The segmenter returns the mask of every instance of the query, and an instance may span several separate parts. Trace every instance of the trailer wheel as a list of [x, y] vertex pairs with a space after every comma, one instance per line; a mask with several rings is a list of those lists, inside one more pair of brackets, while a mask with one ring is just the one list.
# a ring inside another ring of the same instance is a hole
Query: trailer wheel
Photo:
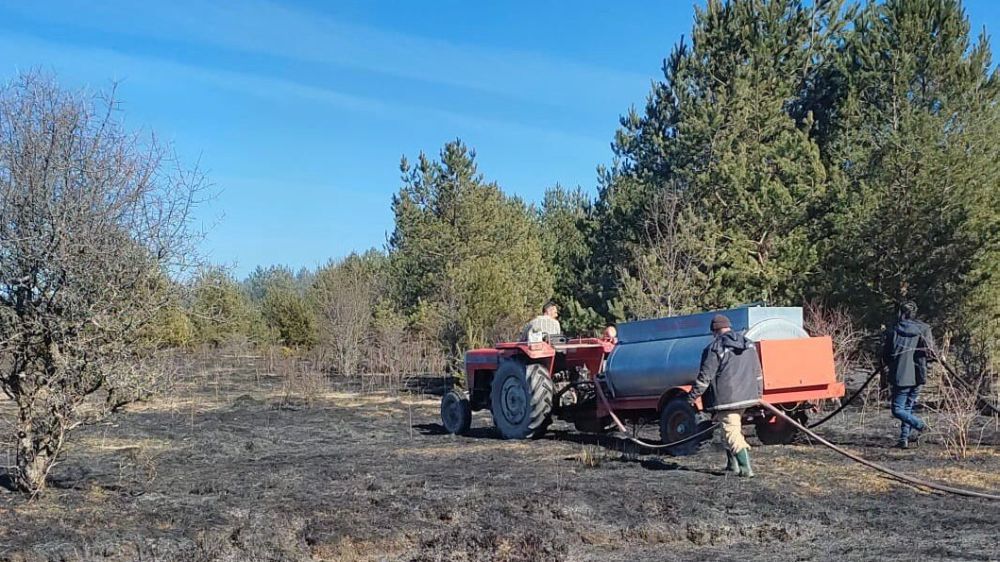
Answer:
[[526, 364], [520, 361], [504, 361], [493, 377], [491, 392], [491, 412], [495, 425], [504, 439], [536, 438], [543, 435], [551, 421], [554, 387], [546, 368], [539, 364]]
[[[668, 401], [661, 411], [660, 420], [660, 430], [661, 442], [665, 444], [678, 441], [694, 434], [701, 429], [696, 410], [682, 397], [677, 397]], [[665, 449], [666, 453], [676, 456], [683, 456], [695, 454], [703, 441], [711, 435], [707, 435], [703, 438], [696, 439]]]
[[[782, 445], [791, 443], [797, 433], [797, 429], [785, 420], [774, 415], [769, 415], [756, 421], [755, 426], [756, 434], [759, 441], [764, 445]], [[796, 412], [789, 415], [804, 425], [807, 420], [804, 412]]]
[[468, 399], [464, 392], [457, 390], [451, 390], [442, 398], [441, 407], [441, 417], [443, 425], [449, 433], [459, 435], [466, 433], [469, 429], [471, 425], [471, 407]]

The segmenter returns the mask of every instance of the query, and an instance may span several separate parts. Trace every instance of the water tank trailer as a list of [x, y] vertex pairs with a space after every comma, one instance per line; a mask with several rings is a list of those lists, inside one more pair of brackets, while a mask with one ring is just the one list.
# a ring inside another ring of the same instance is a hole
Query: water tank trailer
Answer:
[[[659, 420], [661, 441], [671, 444], [697, 432], [707, 418], [683, 399], [698, 373], [702, 351], [712, 340], [709, 324], [716, 313], [729, 317], [733, 328], [756, 342], [762, 366], [765, 399], [803, 423], [818, 401], [843, 397], [846, 388], [835, 377], [832, 342], [829, 337], [810, 337], [803, 328], [801, 307], [748, 306], [727, 310], [638, 321], [618, 325], [618, 342], [592, 338], [569, 339], [555, 336], [544, 342], [507, 342], [465, 353], [466, 390], [453, 389], [443, 397], [441, 408], [442, 420], [447, 431], [460, 434], [470, 429], [472, 411], [489, 409], [499, 434], [508, 440], [541, 437], [554, 417], [572, 422], [579, 431], [603, 432], [612, 424], [607, 407], [596, 395], [599, 384], [610, 407], [620, 418], [636, 421]], [[761, 408], [750, 408], [743, 422], [755, 424], [759, 440], [765, 444], [787, 443], [795, 433], [788, 423]], [[668, 450], [676, 455], [693, 452], [698, 446], [697, 439]]]

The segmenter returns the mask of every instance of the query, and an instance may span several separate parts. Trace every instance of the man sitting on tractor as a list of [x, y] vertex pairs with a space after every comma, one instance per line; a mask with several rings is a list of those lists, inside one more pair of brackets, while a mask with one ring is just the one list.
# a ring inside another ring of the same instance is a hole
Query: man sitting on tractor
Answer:
[[617, 333], [617, 327], [613, 325], [609, 325], [604, 329], [601, 340], [602, 339], [611, 343], [616, 344], [618, 340]]
[[558, 318], [559, 314], [558, 307], [555, 302], [550, 300], [546, 302], [542, 309], [542, 314], [536, 317], [526, 324], [522, 330], [519, 341], [541, 341], [545, 337], [562, 335], [561, 328]]
[[723, 315], [715, 315], [709, 326], [716, 339], [703, 351], [699, 373], [687, 398], [692, 406], [707, 390], [711, 390], [705, 401], [705, 410], [714, 412], [713, 421], [722, 426], [728, 461], [726, 471], [745, 477], [754, 477], [750, 463], [749, 446], [742, 434], [742, 417], [745, 409], [759, 402], [763, 391], [763, 378], [761, 366], [754, 343], [746, 338], [743, 334], [732, 331], [730, 319]]

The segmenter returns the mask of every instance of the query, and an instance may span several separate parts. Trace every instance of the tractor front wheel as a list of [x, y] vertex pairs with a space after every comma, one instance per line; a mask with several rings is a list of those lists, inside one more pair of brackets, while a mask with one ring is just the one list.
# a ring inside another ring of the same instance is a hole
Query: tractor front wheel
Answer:
[[496, 427], [503, 438], [508, 439], [536, 438], [543, 435], [551, 421], [554, 386], [545, 367], [539, 364], [528, 364], [515, 360], [509, 360], [502, 363], [494, 375], [491, 388], [491, 413]]
[[471, 425], [471, 407], [468, 399], [464, 392], [454, 389], [446, 393], [441, 402], [441, 417], [443, 425], [449, 433], [459, 435], [466, 433], [469, 429]]

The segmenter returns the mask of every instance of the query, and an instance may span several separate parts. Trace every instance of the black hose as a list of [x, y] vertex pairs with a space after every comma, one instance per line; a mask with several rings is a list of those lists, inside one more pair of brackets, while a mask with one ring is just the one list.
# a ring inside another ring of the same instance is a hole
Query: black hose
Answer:
[[663, 444], [652, 444], [627, 435], [627, 429], [612, 409], [604, 394], [599, 382], [595, 383], [596, 392], [602, 403], [608, 411], [612, 419], [619, 429], [624, 435], [623, 439], [627, 440], [648, 449], [664, 449], [674, 447], [686, 443], [704, 435], [713, 432], [720, 424], [715, 423], [704, 429], [682, 439], [671, 443]]
[[[994, 415], [1000, 415], [1000, 408], [991, 403], [990, 400], [981, 394], [967, 381], [956, 372], [951, 366], [938, 356], [938, 361], [949, 375], [955, 380], [957, 380], [964, 389], [969, 392], [974, 393], [987, 410], [992, 411]], [[842, 411], [856, 399], [869, 385], [881, 371], [882, 366], [872, 372], [860, 388], [846, 401], [839, 407], [819, 421], [808, 425], [810, 429], [817, 427], [825, 423], [834, 417]]]
[[859, 463], [889, 475], [903, 482], [916, 486], [967, 497], [974, 497], [995, 500], [1000, 500], [1000, 495], [952, 487], [921, 479], [896, 471], [875, 463], [839, 447], [819, 436], [771, 404], [762, 401], [761, 406], [769, 410], [809, 436], [835, 451]]
[[837, 415], [855, 400], [868, 386], [881, 371], [881, 367], [873, 372], [856, 392], [846, 401], [839, 407], [819, 421], [809, 425], [808, 428], [814, 428], [823, 424]]

